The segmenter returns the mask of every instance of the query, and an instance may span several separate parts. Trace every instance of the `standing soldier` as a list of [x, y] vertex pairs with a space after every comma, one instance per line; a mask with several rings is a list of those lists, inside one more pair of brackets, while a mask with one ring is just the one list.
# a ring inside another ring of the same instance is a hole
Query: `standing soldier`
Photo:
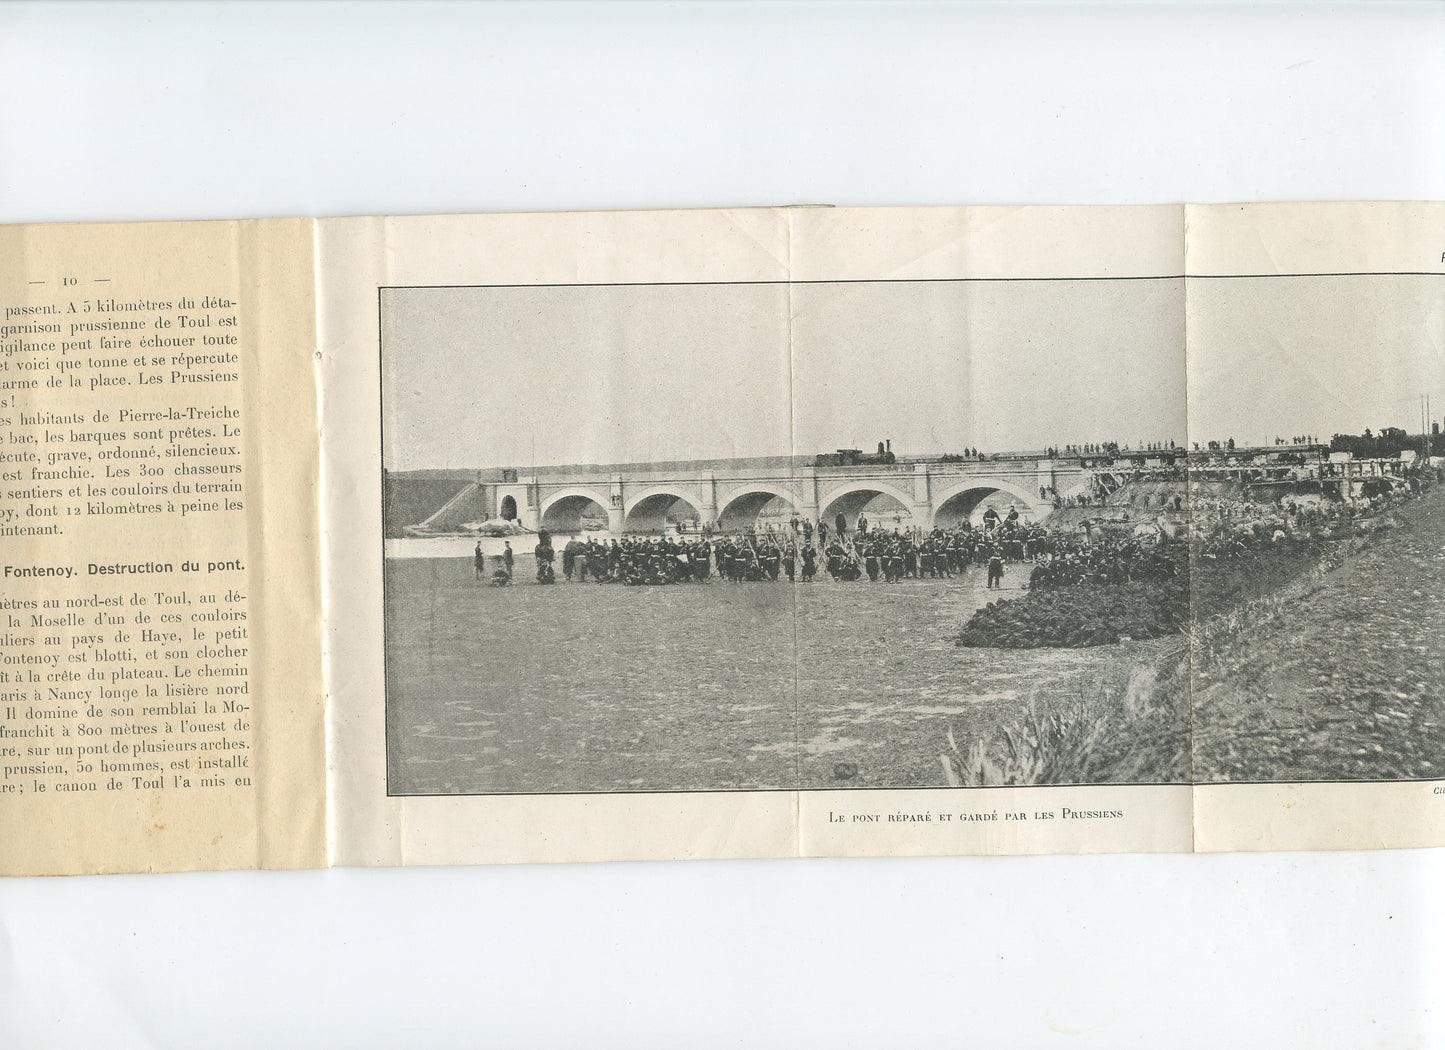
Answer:
[[780, 576], [784, 559], [781, 547], [774, 546], [767, 554], [766, 571], [771, 580], [776, 581]]
[[555, 582], [555, 573], [553, 565], [554, 557], [554, 549], [551, 545], [550, 539], [544, 531], [534, 550], [537, 583], [550, 584]]
[[1001, 589], [1001, 583], [1004, 572], [1004, 564], [1000, 549], [996, 545], [991, 551], [987, 566], [987, 589]]

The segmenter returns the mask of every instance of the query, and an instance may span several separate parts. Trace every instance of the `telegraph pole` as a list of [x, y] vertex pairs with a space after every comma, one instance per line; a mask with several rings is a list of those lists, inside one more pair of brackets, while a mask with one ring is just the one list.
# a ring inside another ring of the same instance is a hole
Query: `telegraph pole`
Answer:
[[1428, 459], [1428, 424], [1427, 395], [1422, 393], [1420, 400], [1420, 415], [1422, 430], [1422, 451]]

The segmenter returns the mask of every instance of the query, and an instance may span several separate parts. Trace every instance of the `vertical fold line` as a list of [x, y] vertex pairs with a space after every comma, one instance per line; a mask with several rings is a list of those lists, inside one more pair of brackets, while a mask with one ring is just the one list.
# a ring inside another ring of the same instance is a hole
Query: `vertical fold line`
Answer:
[[[783, 209], [786, 264], [785, 280], [787, 316], [788, 380], [788, 425], [790, 489], [795, 496], [800, 492], [797, 465], [796, 406], [795, 402], [796, 380], [796, 363], [794, 345], [795, 314], [793, 301], [794, 251], [792, 209]], [[790, 591], [792, 611], [793, 704], [794, 824], [794, 856], [802, 856], [801, 813], [800, 666], [798, 644], [798, 592], [794, 583]]]
[[1197, 639], [1194, 592], [1194, 510], [1192, 506], [1192, 468], [1190, 454], [1193, 444], [1193, 433], [1190, 418], [1190, 378], [1191, 364], [1189, 339], [1190, 321], [1189, 295], [1190, 283], [1190, 204], [1181, 204], [1183, 330], [1184, 392], [1185, 491], [1184, 496], [1187, 581], [1186, 592], [1186, 645], [1185, 649], [1188, 753], [1185, 768], [1190, 791], [1190, 834], [1191, 852], [1198, 852], [1197, 791], [1195, 767], [1195, 714], [1194, 697]]

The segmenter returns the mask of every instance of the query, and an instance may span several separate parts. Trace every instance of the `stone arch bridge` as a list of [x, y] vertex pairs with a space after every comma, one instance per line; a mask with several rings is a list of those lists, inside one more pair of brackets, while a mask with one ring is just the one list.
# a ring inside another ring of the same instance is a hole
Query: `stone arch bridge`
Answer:
[[479, 481], [457, 496], [494, 517], [506, 512], [527, 528], [567, 533], [581, 530], [583, 516], [605, 512], [610, 532], [647, 534], [664, 531], [670, 519], [695, 519], [699, 524], [728, 531], [755, 523], [763, 509], [778, 500], [798, 516], [833, 523], [840, 513], [852, 529], [863, 510], [876, 502], [873, 513], [880, 524], [930, 529], [967, 519], [991, 499], [998, 507], [1014, 506], [1025, 517], [1040, 520], [1052, 511], [1052, 492], [1065, 495], [1087, 490], [1093, 475], [1077, 458], [1016, 457], [1005, 460], [897, 463], [889, 465], [767, 468], [712, 462], [695, 468], [592, 470], [572, 468], [566, 473], [540, 473], [500, 482]]

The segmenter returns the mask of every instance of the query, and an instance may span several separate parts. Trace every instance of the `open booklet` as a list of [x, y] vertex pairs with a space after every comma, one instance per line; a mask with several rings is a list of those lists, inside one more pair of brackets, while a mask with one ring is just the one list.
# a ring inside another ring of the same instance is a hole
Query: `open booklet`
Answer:
[[1432, 406], [1445, 390], [1445, 204], [1341, 204], [1087, 208], [770, 209], [33, 226], [0, 230], [0, 872], [18, 874], [231, 868], [726, 857], [1410, 847], [1445, 844], [1445, 447]]

